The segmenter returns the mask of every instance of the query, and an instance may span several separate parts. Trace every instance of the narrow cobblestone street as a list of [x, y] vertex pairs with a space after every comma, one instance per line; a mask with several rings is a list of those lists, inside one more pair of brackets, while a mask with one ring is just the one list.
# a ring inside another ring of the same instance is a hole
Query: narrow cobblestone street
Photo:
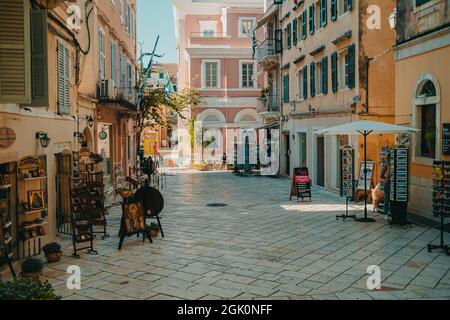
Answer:
[[[312, 202], [297, 203], [288, 201], [289, 180], [260, 177], [236, 177], [229, 173], [177, 173], [167, 177], [167, 184], [163, 190], [166, 205], [161, 216], [165, 238], [157, 237], [152, 245], [134, 237], [127, 238], [121, 251], [117, 251], [118, 239], [117, 235], [121, 212], [118, 206], [110, 210], [108, 231], [112, 236], [106, 240], [95, 240], [95, 246], [99, 255], [81, 254], [81, 259], [71, 258], [72, 250], [69, 239], [63, 240], [66, 245], [62, 262], [45, 266], [44, 277], [54, 284], [58, 293], [67, 299], [260, 299], [397, 299], [450, 298], [450, 258], [439, 251], [427, 253], [426, 244], [438, 238], [438, 231], [414, 225], [405, 228], [389, 226], [381, 215], [374, 215], [378, 222], [366, 224], [350, 221], [336, 221], [335, 214], [341, 214], [345, 208], [343, 199], [331, 193], [314, 189]], [[366, 270], [369, 265], [381, 266], [382, 290], [369, 291], [366, 286], [367, 277]], [[70, 265], [81, 266], [82, 290], [68, 290], [66, 268]], [[350, 210], [357, 215], [362, 214], [360, 205], [352, 205]], [[207, 207], [211, 203], [225, 203], [226, 207]]]

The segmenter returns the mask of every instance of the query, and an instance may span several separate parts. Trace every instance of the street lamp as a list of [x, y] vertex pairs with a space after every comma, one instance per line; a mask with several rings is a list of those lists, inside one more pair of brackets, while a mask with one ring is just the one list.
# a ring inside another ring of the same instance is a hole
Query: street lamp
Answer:
[[36, 139], [39, 139], [41, 147], [44, 148], [48, 147], [49, 144], [51, 139], [49, 138], [47, 133], [42, 131], [38, 131], [40, 132], [36, 132], [35, 137], [36, 135]]
[[88, 115], [90, 116], [86, 116], [86, 120], [90, 128], [91, 126], [91, 129], [94, 123], [94, 119], [92, 115]]
[[84, 142], [84, 138], [82, 133], [78, 131], [77, 131], [75, 132], [74, 133], [74, 137], [76, 137], [78, 141], [79, 144], [82, 144]]
[[390, 18], [388, 18], [391, 29], [395, 29], [396, 28], [397, 16], [397, 9], [394, 9], [394, 10], [390, 16], [388, 17]]

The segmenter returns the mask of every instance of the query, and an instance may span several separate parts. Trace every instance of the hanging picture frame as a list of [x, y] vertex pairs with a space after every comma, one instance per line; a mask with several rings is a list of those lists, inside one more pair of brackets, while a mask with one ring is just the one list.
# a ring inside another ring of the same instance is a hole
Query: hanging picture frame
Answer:
[[30, 210], [35, 210], [44, 209], [45, 207], [45, 203], [44, 192], [41, 190], [31, 190], [33, 191], [28, 191], [28, 201], [30, 208]]

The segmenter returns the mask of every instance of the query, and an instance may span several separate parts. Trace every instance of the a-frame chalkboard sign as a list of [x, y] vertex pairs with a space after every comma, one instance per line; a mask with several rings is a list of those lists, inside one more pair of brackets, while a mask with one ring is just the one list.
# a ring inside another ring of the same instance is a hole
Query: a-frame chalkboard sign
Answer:
[[118, 249], [121, 250], [124, 238], [136, 234], [138, 235], [142, 232], [144, 235], [144, 240], [145, 242], [145, 236], [147, 236], [151, 244], [152, 242], [149, 229], [146, 226], [145, 219], [142, 202], [124, 202], [122, 205], [122, 215], [120, 228], [119, 233], [120, 240]]

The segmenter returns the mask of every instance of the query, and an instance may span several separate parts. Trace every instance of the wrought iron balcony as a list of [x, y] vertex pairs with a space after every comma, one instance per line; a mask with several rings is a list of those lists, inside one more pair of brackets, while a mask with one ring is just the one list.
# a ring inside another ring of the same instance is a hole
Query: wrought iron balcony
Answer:
[[272, 68], [278, 64], [278, 55], [276, 51], [275, 40], [273, 39], [267, 39], [264, 41], [257, 47], [256, 52], [256, 59], [257, 61], [263, 68], [268, 69]]
[[258, 113], [271, 112], [279, 112], [280, 109], [279, 106], [278, 96], [274, 95], [267, 95], [269, 96], [262, 97], [258, 99], [257, 107], [257, 111]]

